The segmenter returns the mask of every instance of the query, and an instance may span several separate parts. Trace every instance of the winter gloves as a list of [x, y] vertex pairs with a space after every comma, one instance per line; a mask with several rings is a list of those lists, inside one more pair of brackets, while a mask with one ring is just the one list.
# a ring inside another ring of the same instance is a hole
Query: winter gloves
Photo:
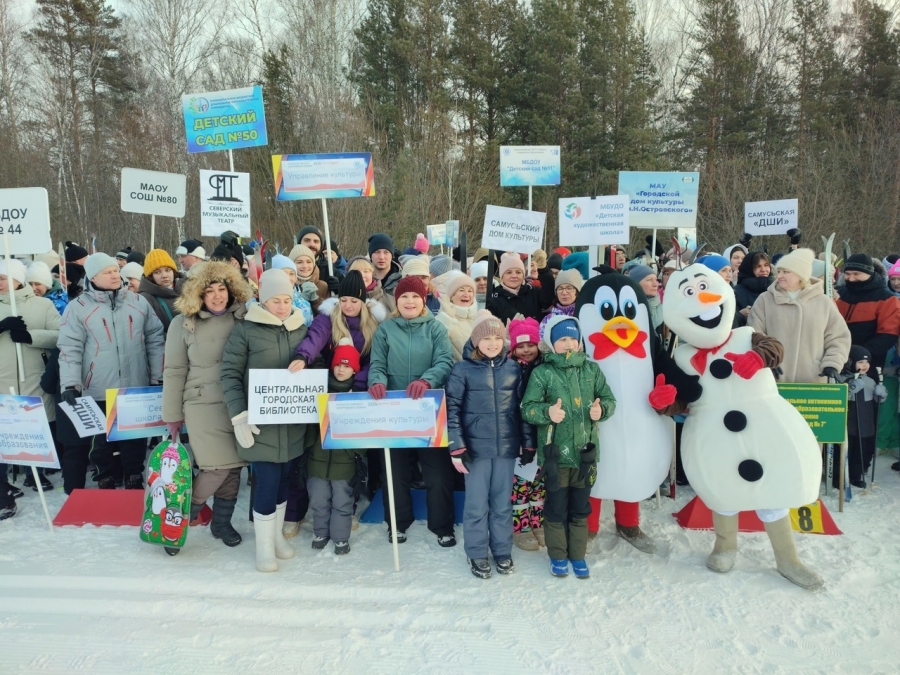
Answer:
[[23, 331], [27, 332], [27, 327], [21, 316], [11, 316], [0, 320], [0, 333], [7, 331]]
[[61, 397], [63, 401], [71, 406], [75, 406], [77, 398], [80, 396], [80, 392], [73, 387], [68, 387], [62, 392]]
[[597, 450], [595, 444], [588, 442], [580, 452], [580, 459], [578, 481], [585, 481], [585, 487], [593, 487], [596, 481], [597, 473]]
[[560, 487], [559, 464], [558, 466], [559, 454], [559, 449], [557, 445], [553, 444], [547, 444], [543, 450], [544, 460], [540, 471], [533, 481], [536, 483], [543, 477], [545, 481], [546, 490], [553, 492], [558, 491]]
[[380, 400], [386, 398], [386, 385], [379, 383], [369, 386], [368, 392], [371, 397], [376, 400]]
[[665, 375], [661, 373], [656, 377], [654, 389], [649, 394], [648, 399], [651, 406], [654, 410], [663, 410], [674, 403], [677, 395], [677, 390], [674, 385], [665, 383]]
[[466, 448], [459, 448], [450, 452], [451, 457], [454, 468], [461, 474], [467, 474], [469, 473], [467, 465], [471, 463], [472, 459]]
[[836, 380], [839, 374], [838, 370], [836, 368], [828, 366], [823, 368], [821, 374], [820, 372], [820, 377], [825, 377], [831, 380]]
[[751, 350], [740, 354], [729, 352], [724, 355], [726, 359], [734, 362], [733, 371], [740, 377], [744, 379], [750, 379], [760, 370], [765, 366], [763, 359], [757, 352]]
[[887, 398], [888, 394], [886, 387], [882, 384], [878, 383], [874, 390], [874, 397], [876, 402], [880, 404], [884, 402]]
[[523, 467], [529, 464], [534, 461], [536, 454], [536, 448], [521, 448], [521, 458], [519, 464]]
[[318, 299], [318, 288], [311, 282], [307, 281], [300, 285], [301, 296], [306, 300], [311, 303]]
[[417, 400], [422, 398], [427, 390], [431, 389], [431, 385], [426, 381], [422, 379], [418, 379], [409, 384], [406, 390], [407, 397]]
[[254, 435], [260, 434], [260, 429], [255, 425], [248, 423], [248, 411], [244, 411], [231, 419], [234, 429], [235, 436], [239, 444], [246, 449], [252, 447], [255, 442]]

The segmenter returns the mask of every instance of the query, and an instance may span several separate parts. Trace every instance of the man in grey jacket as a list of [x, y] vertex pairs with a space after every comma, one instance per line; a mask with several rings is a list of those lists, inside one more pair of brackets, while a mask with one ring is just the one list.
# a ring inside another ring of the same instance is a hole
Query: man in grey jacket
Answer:
[[[95, 253], [87, 258], [85, 265], [86, 287], [84, 293], [69, 303], [62, 317], [58, 345], [59, 349], [60, 385], [63, 400], [72, 404], [79, 396], [91, 396], [105, 409], [106, 390], [161, 384], [165, 341], [162, 324], [146, 300], [123, 287], [118, 265], [115, 259], [104, 253]], [[97, 469], [96, 478], [100, 489], [115, 489], [114, 456], [119, 455], [127, 489], [142, 489], [147, 444], [145, 439], [109, 442], [103, 434], [92, 437], [89, 457]]]

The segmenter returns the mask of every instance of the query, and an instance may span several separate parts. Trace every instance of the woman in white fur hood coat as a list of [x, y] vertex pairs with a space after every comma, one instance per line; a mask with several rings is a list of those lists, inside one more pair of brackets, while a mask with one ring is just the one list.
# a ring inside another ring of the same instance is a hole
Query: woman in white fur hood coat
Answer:
[[454, 272], [445, 282], [446, 293], [441, 295], [440, 299], [441, 307], [435, 318], [447, 329], [453, 350], [454, 360], [458, 362], [462, 360], [464, 347], [470, 337], [479, 308], [476, 301], [476, 284], [472, 278], [461, 272]]

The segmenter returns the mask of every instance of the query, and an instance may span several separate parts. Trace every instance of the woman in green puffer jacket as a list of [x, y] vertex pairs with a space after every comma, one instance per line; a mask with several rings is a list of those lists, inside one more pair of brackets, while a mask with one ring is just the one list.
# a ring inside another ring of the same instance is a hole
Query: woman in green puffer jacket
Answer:
[[[419, 400], [428, 389], [443, 388], [454, 362], [451, 343], [446, 329], [438, 322], [424, 304], [427, 292], [424, 282], [416, 276], [407, 276], [400, 281], [395, 290], [396, 309], [392, 318], [382, 323], [373, 337], [368, 382], [370, 395], [376, 399], [384, 398], [387, 390], [405, 390], [408, 397]], [[449, 453], [430, 448], [417, 453], [426, 487], [428, 527], [438, 538], [439, 546], [448, 547], [455, 546], [453, 489], [456, 472], [453, 468]], [[410, 487], [411, 483], [410, 454], [414, 449], [394, 448], [389, 451], [392, 464], [393, 487], [399, 543], [406, 541], [406, 531], [414, 519]], [[384, 488], [383, 495], [385, 522], [391, 523], [387, 492]], [[382, 473], [382, 485], [387, 485], [386, 476]], [[394, 535], [389, 530], [389, 541]]]
[[277, 558], [284, 559], [293, 557], [295, 551], [282, 535], [292, 461], [303, 454], [306, 424], [275, 424], [258, 427], [248, 422], [248, 406], [249, 370], [254, 369], [285, 369], [285, 375], [298, 345], [307, 334], [302, 311], [293, 307], [293, 287], [288, 276], [280, 269], [269, 269], [261, 275], [259, 287], [259, 304], [251, 304], [243, 322], [235, 326], [225, 347], [221, 369], [221, 377], [224, 397], [239, 446], [238, 455], [242, 460], [250, 462], [255, 483], [253, 507], [257, 567], [262, 573], [278, 570]]

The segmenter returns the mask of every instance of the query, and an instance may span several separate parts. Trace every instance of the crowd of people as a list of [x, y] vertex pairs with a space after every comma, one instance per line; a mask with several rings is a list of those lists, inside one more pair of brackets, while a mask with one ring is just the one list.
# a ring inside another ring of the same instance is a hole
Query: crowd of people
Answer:
[[[425, 487], [428, 528], [442, 548], [455, 546], [454, 491], [465, 488], [465, 550], [472, 575], [488, 577], [513, 572], [513, 548], [532, 552], [546, 547], [554, 576], [589, 577], [585, 556], [593, 543], [591, 488], [597, 475], [598, 426], [616, 413], [617, 402], [600, 367], [589, 355], [575, 307], [584, 284], [594, 274], [624, 274], [641, 287], [656, 337], [670, 349], [677, 339], [662, 318], [669, 278], [678, 267], [700, 264], [732, 285], [737, 304], [733, 327], [746, 325], [779, 341], [785, 352], [776, 375], [782, 383], [848, 382], [849, 483], [863, 489], [876, 448], [898, 448], [898, 337], [900, 333], [900, 255], [878, 259], [859, 252], [840, 261], [801, 247], [799, 230], [789, 232], [788, 252], [771, 256], [747, 235], [721, 253], [648, 247], [630, 257], [618, 246], [592, 271], [586, 251], [535, 251], [529, 256], [478, 249], [471, 257], [455, 248], [437, 256], [422, 234], [401, 251], [388, 233], [373, 233], [364, 254], [346, 258], [313, 226], [307, 226], [289, 253], [265, 257], [227, 231], [209, 254], [200, 240], [183, 241], [173, 256], [159, 248], [143, 254], [127, 246], [111, 255], [67, 243], [63, 270], [57, 253], [0, 261], [0, 387], [43, 398], [60, 457], [65, 494], [94, 482], [99, 489], [143, 489], [148, 440], [108, 441], [105, 434], [82, 439], [56, 405], [90, 395], [105, 409], [107, 389], [163, 385], [163, 418], [173, 439], [182, 433], [196, 465], [189, 520], [197, 524], [212, 497], [210, 531], [228, 547], [243, 540], [232, 524], [244, 466], [252, 481], [251, 503], [258, 570], [270, 573], [295, 552], [290, 540], [309, 514], [313, 527], [312, 548], [348, 554], [360, 496], [372, 498], [386, 482], [383, 449], [323, 451], [317, 424], [255, 425], [248, 420], [249, 370], [327, 368], [329, 392], [366, 392], [376, 400], [397, 389], [418, 400], [430, 389], [446, 390], [450, 448], [390, 448], [396, 529], [387, 531], [387, 541], [403, 543], [414, 520], [411, 488]], [[0, 471], [0, 520], [14, 516], [21, 492], [7, 466]], [[50, 469], [38, 475], [45, 490], [54, 488]], [[386, 523], [390, 523], [387, 491], [381, 489]], [[676, 481], [688, 484], [679, 460]], [[29, 474], [22, 487], [38, 489]], [[9, 288], [16, 297], [16, 313], [11, 310]]]

